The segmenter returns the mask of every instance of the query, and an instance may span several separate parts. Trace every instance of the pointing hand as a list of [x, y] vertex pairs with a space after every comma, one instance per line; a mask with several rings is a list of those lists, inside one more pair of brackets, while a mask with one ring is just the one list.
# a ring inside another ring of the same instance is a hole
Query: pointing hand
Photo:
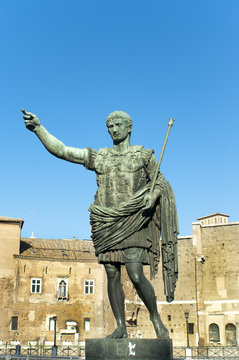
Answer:
[[36, 115], [23, 109], [21, 109], [24, 115], [23, 117], [25, 121], [25, 124], [28, 130], [35, 132], [37, 131], [37, 130], [40, 126], [40, 122]]

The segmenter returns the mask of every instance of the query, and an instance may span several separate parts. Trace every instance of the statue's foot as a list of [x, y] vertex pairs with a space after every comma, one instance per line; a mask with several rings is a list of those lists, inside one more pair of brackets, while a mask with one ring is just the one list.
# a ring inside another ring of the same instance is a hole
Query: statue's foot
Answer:
[[107, 338], [115, 339], [126, 338], [128, 337], [127, 333], [126, 328], [125, 326], [120, 326], [118, 327], [114, 330], [112, 334], [108, 335]]
[[156, 315], [151, 317], [150, 318], [153, 324], [157, 337], [158, 338], [169, 338], [169, 333], [167, 329], [164, 325], [160, 317], [160, 315]]

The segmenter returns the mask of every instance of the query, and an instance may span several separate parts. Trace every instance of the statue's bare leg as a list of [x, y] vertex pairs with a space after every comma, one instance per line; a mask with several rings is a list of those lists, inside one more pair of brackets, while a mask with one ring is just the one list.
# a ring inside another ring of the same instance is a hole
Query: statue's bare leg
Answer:
[[125, 320], [124, 303], [124, 299], [125, 299], [121, 281], [120, 265], [109, 264], [105, 264], [106, 271], [108, 280], [108, 294], [110, 303], [115, 319], [116, 319], [117, 327], [112, 334], [107, 337], [114, 338], [126, 338], [127, 334]]
[[139, 262], [133, 263], [126, 263], [126, 268], [129, 276], [138, 294], [143, 301], [147, 308], [150, 314], [150, 318], [153, 324], [156, 334], [158, 338], [168, 338], [169, 336], [168, 330], [167, 330], [162, 321], [158, 312], [157, 307], [156, 299], [154, 290], [150, 282], [148, 281], [143, 272], [143, 264]]

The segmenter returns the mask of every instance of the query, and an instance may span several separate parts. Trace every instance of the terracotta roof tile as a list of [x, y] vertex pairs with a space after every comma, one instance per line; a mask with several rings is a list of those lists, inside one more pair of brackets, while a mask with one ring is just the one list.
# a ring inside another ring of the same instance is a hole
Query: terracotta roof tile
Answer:
[[25, 257], [41, 259], [50, 259], [66, 261], [97, 261], [94, 251], [93, 244], [91, 240], [75, 240], [61, 239], [57, 240], [49, 239], [27, 238], [21, 238], [20, 257]]

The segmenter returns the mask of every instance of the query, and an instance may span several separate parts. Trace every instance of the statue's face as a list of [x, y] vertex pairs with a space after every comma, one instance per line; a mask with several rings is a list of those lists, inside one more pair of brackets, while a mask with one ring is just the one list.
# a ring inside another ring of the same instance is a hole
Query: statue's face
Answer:
[[127, 124], [122, 118], [114, 118], [108, 122], [108, 131], [114, 143], [119, 143], [126, 139], [129, 135], [131, 133], [132, 127], [132, 126]]

